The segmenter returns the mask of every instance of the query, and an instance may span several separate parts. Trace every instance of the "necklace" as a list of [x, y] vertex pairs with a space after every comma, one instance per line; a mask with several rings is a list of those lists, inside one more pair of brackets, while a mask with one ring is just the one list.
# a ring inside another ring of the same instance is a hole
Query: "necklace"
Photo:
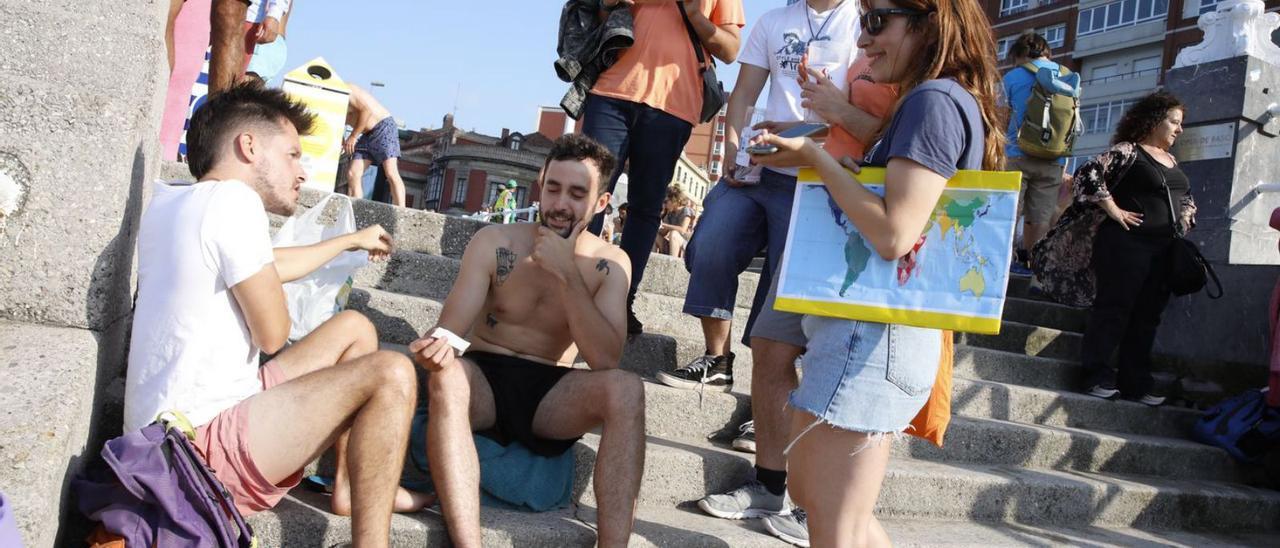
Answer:
[[844, 2], [843, 0], [831, 9], [827, 17], [815, 32], [810, 11], [810, 7], [805, 2], [805, 13], [810, 32], [810, 39], [806, 44], [806, 50], [810, 43], [820, 38], [822, 32], [825, 28], [835, 17], [837, 11], [843, 7]]

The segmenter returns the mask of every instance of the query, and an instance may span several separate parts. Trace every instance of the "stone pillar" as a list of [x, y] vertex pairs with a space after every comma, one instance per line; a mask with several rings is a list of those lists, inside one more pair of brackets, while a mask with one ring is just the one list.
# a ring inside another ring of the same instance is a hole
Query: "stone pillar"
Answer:
[[[0, 161], [0, 197], [17, 197], [0, 209], [0, 397], [0, 488], [7, 491], [28, 546], [39, 547], [78, 542], [73, 533], [58, 533], [69, 522], [64, 503], [68, 481], [88, 455], [99, 451], [101, 437], [119, 430], [119, 414], [103, 411], [118, 406], [131, 307], [133, 251], [145, 184], [159, 167], [158, 130], [166, 71], [163, 22], [168, 3], [157, 0], [112, 1], [0, 0]], [[105, 387], [116, 385], [114, 397]]]
[[[1174, 68], [1165, 74], [1165, 89], [1186, 103], [1183, 132], [1173, 150], [1189, 180], [1198, 205], [1197, 227], [1187, 236], [1197, 242], [1220, 276], [1226, 292], [1221, 300], [1210, 300], [1204, 294], [1174, 299], [1166, 313], [1156, 351], [1182, 358], [1251, 364], [1237, 372], [1243, 376], [1261, 375], [1259, 366], [1268, 360], [1268, 303], [1280, 269], [1280, 251], [1276, 247], [1280, 233], [1269, 227], [1270, 213], [1280, 205], [1280, 192], [1258, 192], [1259, 184], [1280, 183], [1280, 121], [1267, 109], [1280, 103], [1280, 51], [1270, 40], [1271, 31], [1280, 25], [1280, 15], [1266, 13], [1260, 0], [1231, 0], [1220, 5], [1218, 12], [1200, 17], [1200, 24], [1205, 33], [1205, 42], [1182, 51]], [[1254, 385], [1266, 382], [1261, 376]]]

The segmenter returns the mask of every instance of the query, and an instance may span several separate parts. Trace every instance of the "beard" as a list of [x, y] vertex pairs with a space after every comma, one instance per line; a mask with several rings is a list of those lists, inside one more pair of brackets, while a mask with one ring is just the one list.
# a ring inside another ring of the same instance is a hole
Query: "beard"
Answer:
[[[545, 212], [540, 215], [540, 224], [545, 227], [555, 232], [563, 238], [568, 238], [571, 234], [573, 229], [579, 221], [570, 211], [560, 211], [556, 212]], [[563, 229], [558, 229], [553, 227], [548, 224], [548, 218], [554, 216], [559, 221], [567, 220], [567, 227]]]
[[297, 208], [297, 201], [288, 196], [288, 192], [292, 189], [292, 185], [285, 182], [273, 183], [273, 170], [270, 163], [265, 161], [255, 169], [254, 181], [250, 182], [250, 186], [255, 189], [263, 201], [264, 209], [271, 213], [284, 216], [292, 216]]

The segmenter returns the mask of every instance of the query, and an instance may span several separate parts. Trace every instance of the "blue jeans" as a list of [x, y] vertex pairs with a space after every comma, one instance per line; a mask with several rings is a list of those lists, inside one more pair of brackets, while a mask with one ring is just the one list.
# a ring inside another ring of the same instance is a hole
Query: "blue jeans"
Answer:
[[[625, 164], [629, 163], [627, 192], [628, 214], [624, 224], [620, 246], [631, 260], [632, 272], [630, 294], [634, 295], [643, 277], [644, 271], [659, 230], [659, 222], [666, 190], [673, 177], [675, 166], [694, 126], [688, 122], [645, 104], [593, 95], [588, 96], [584, 109], [582, 132], [608, 148], [617, 157], [617, 166], [607, 188], [612, 193]], [[588, 228], [592, 233], [599, 234], [604, 222], [604, 214], [597, 214]]]
[[704, 213], [685, 252], [685, 264], [691, 275], [683, 312], [694, 316], [732, 319], [735, 306], [739, 276], [759, 251], [767, 248], [765, 265], [755, 294], [743, 338], [748, 337], [768, 293], [773, 272], [781, 259], [788, 231], [796, 182], [796, 177], [764, 169], [759, 184], [735, 188], [718, 183], [704, 199]]

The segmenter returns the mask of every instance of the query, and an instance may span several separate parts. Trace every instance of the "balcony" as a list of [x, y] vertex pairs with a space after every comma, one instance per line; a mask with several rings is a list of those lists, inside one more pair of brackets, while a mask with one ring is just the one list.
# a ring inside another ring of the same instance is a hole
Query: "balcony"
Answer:
[[1124, 26], [1082, 36], [1077, 36], [1073, 55], [1073, 59], [1080, 59], [1093, 55], [1126, 49], [1136, 46], [1163, 41], [1167, 23], [1164, 17], [1132, 25]]
[[1082, 81], [1082, 97], [1090, 103], [1112, 98], [1127, 98], [1133, 95], [1141, 95], [1149, 92], [1157, 87], [1161, 69], [1154, 68]]

